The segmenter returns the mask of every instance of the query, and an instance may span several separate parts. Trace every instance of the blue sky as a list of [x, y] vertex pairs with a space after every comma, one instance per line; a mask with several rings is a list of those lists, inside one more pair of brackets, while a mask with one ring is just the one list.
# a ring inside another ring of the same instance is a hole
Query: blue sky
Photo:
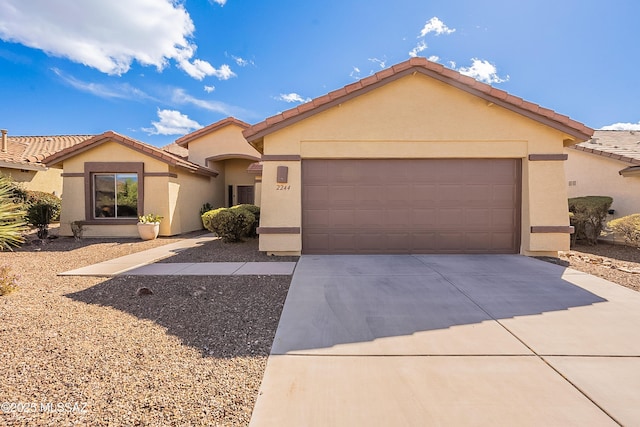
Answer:
[[596, 128], [611, 127], [640, 130], [640, 28], [637, 24], [640, 3], [629, 0], [594, 2], [571, 0], [506, 1], [404, 0], [387, 1], [339, 0], [310, 1], [202, 0], [138, 0], [116, 1], [94, 0], [3, 0], [0, 4], [0, 126], [13, 135], [95, 134], [112, 130], [161, 147], [187, 133], [231, 115], [252, 124], [418, 54]]

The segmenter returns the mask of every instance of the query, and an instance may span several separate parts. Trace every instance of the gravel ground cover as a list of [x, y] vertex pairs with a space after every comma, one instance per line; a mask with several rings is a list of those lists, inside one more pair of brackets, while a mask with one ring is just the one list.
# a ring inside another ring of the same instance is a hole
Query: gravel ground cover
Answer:
[[635, 247], [603, 243], [594, 246], [578, 245], [570, 251], [560, 253], [559, 263], [574, 269], [595, 275], [610, 281], [640, 292], [640, 249]]
[[[18, 291], [0, 298], [0, 355], [3, 367], [0, 379], [0, 425], [19, 426], [61, 426], [72, 425], [95, 426], [232, 426], [248, 424], [290, 281], [289, 276], [136, 276], [120, 276], [110, 279], [86, 277], [57, 277], [57, 273], [169, 243], [179, 239], [165, 238], [152, 241], [84, 239], [78, 242], [70, 238], [59, 238], [40, 244], [29, 244], [14, 252], [0, 252], [0, 264], [9, 266], [20, 275]], [[138, 295], [143, 286], [153, 291], [152, 295]], [[234, 248], [240, 253], [252, 251], [241, 244]]]
[[[69, 425], [114, 426], [232, 426], [248, 424], [290, 281], [289, 276], [120, 276], [115, 278], [59, 277], [55, 273], [84, 266], [173, 242], [180, 238], [163, 238], [152, 241], [60, 238], [40, 243], [31, 243], [16, 251], [0, 253], [0, 265], [9, 265], [20, 276], [19, 291], [0, 298], [0, 356], [3, 366], [0, 382], [0, 426], [64, 426]], [[554, 262], [596, 275], [636, 290], [640, 290], [640, 275], [632, 272], [640, 268], [640, 249], [602, 244], [594, 247], [580, 246], [560, 255]], [[238, 244], [226, 244], [216, 241], [180, 253], [161, 262], [261, 261], [296, 261], [297, 257], [270, 257], [257, 251], [257, 240]], [[150, 288], [152, 295], [140, 295], [140, 288]]]

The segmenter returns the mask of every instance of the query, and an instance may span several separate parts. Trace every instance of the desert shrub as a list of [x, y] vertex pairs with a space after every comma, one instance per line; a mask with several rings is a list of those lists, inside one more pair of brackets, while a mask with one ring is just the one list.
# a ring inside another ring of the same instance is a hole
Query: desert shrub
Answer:
[[0, 296], [6, 295], [18, 289], [18, 280], [17, 276], [12, 273], [10, 267], [6, 266], [0, 266]]
[[231, 207], [231, 209], [243, 209], [248, 211], [253, 214], [255, 219], [247, 235], [251, 237], [257, 237], [257, 229], [259, 225], [260, 217], [260, 209], [258, 206], [250, 204], [242, 204]]
[[207, 212], [201, 216], [205, 228], [217, 234], [225, 242], [235, 242], [240, 241], [243, 237], [248, 235], [255, 220], [255, 216], [249, 211], [245, 209], [221, 208]]
[[592, 245], [597, 244], [597, 240], [602, 231], [604, 223], [610, 207], [613, 202], [613, 198], [606, 196], [587, 196], [583, 197], [572, 198], [568, 199], [569, 211], [574, 215], [570, 216], [570, 224], [575, 227], [575, 231], [574, 240], [583, 240]]
[[38, 191], [27, 191], [27, 199], [26, 201], [27, 205], [37, 204], [46, 205], [50, 206], [51, 221], [58, 221], [60, 216], [61, 208], [61, 199], [54, 194]]
[[11, 181], [5, 177], [0, 176], [0, 251], [6, 249], [11, 250], [12, 246], [19, 246], [24, 240], [23, 234], [27, 229], [24, 219], [25, 213], [23, 209], [23, 205], [15, 202], [15, 195], [13, 191], [13, 187]]
[[626, 242], [635, 245], [640, 245], [640, 214], [633, 214], [610, 221], [607, 225], [613, 231], [619, 233], [624, 237]]
[[48, 227], [51, 222], [59, 220], [61, 208], [61, 199], [53, 194], [37, 191], [28, 191], [27, 208], [27, 222], [38, 229], [37, 236], [41, 239], [48, 237]]

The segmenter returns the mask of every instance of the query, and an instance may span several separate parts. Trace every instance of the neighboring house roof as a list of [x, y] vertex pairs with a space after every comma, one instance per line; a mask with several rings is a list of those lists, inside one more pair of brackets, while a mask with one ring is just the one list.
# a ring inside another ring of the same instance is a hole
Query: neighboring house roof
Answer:
[[220, 173], [212, 169], [204, 167], [188, 161], [181, 157], [164, 150], [119, 134], [112, 131], [108, 131], [71, 147], [63, 150], [44, 159], [42, 162], [48, 165], [55, 165], [61, 163], [65, 160], [107, 142], [115, 142], [123, 145], [157, 159], [172, 166], [186, 170], [193, 173], [210, 176], [216, 176]]
[[596, 130], [590, 140], [583, 142], [571, 147], [576, 150], [586, 152], [627, 163], [630, 166], [618, 172], [624, 176], [635, 176], [640, 175], [640, 131], [618, 130]]
[[618, 130], [596, 130], [590, 140], [582, 142], [570, 148], [611, 158], [632, 164], [640, 165], [640, 131]]
[[94, 135], [68, 135], [46, 136], [13, 136], [7, 135], [7, 151], [0, 150], [0, 167], [29, 170], [46, 170], [46, 166], [42, 163], [42, 159], [50, 155], [67, 148], [78, 144], [92, 137]]
[[202, 128], [175, 140], [177, 141], [174, 142], [180, 146], [187, 147], [189, 142], [202, 136], [216, 131], [226, 126], [231, 125], [236, 125], [244, 129], [251, 127], [249, 124], [237, 119], [233, 117], [228, 117], [224, 119]]
[[520, 98], [447, 68], [440, 64], [416, 57], [391, 67], [351, 84], [277, 115], [271, 117], [244, 130], [243, 135], [251, 145], [260, 151], [260, 146], [262, 138], [267, 135], [299, 121], [309, 117], [390, 82], [413, 73], [417, 72], [433, 78], [491, 102], [558, 130], [583, 141], [591, 137], [594, 130], [566, 116]]

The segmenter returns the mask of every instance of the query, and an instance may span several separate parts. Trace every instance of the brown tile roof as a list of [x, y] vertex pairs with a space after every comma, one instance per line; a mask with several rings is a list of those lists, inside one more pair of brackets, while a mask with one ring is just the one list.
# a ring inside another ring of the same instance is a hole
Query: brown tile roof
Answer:
[[68, 135], [46, 136], [15, 136], [7, 135], [7, 152], [0, 151], [0, 164], [5, 167], [14, 167], [17, 169], [29, 169], [44, 170], [45, 166], [41, 161], [46, 157], [57, 152], [80, 143], [92, 137], [94, 135]]
[[177, 139], [175, 143], [181, 146], [188, 146], [189, 142], [200, 137], [209, 133], [214, 132], [226, 126], [234, 124], [245, 129], [251, 126], [249, 124], [237, 119], [233, 117], [228, 117], [224, 119], [209, 125]]
[[263, 170], [263, 166], [262, 162], [257, 162], [250, 164], [247, 169], [247, 173], [261, 175]]
[[572, 146], [571, 148], [578, 150], [629, 163], [631, 165], [640, 165], [640, 131], [618, 130], [596, 130], [591, 140]]
[[188, 160], [188, 156], [189, 152], [187, 148], [180, 146], [174, 142], [172, 143], [167, 145], [161, 148], [163, 150], [182, 158], [185, 160]]
[[304, 119], [387, 83], [413, 73], [418, 72], [436, 79], [527, 117], [542, 123], [581, 140], [587, 140], [593, 133], [592, 129], [566, 116], [527, 101], [484, 83], [421, 57], [416, 57], [391, 67], [315, 99], [309, 102], [271, 117], [244, 130], [243, 135], [252, 145], [257, 146], [263, 137], [298, 121]]
[[155, 158], [175, 167], [181, 168], [191, 172], [209, 176], [216, 176], [220, 173], [212, 169], [204, 167], [188, 161], [179, 156], [150, 145], [119, 134], [111, 130], [84, 141], [74, 146], [63, 150], [44, 159], [43, 163], [50, 165], [58, 164], [66, 160], [103, 143], [111, 141], [119, 143], [137, 151]]

